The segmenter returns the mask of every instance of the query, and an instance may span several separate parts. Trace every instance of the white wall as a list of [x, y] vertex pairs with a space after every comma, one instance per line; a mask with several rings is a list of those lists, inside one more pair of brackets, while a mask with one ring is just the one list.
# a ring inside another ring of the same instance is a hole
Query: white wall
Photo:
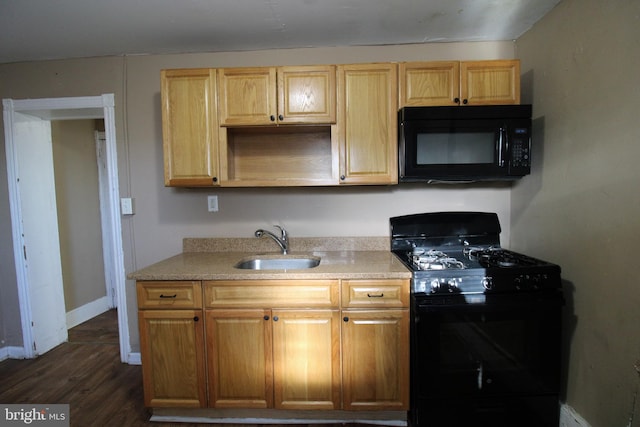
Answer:
[[517, 52], [522, 62], [524, 100], [533, 101], [535, 149], [533, 155], [534, 169], [531, 179], [521, 181], [513, 190], [511, 232], [512, 246], [527, 253], [543, 256], [561, 265], [566, 283], [567, 307], [565, 333], [566, 402], [593, 427], [640, 427], [640, 378], [634, 365], [640, 358], [640, 282], [637, 269], [640, 234], [640, 134], [638, 104], [640, 96], [640, 2], [633, 0], [606, 2], [598, 0], [564, 0], [517, 42]]

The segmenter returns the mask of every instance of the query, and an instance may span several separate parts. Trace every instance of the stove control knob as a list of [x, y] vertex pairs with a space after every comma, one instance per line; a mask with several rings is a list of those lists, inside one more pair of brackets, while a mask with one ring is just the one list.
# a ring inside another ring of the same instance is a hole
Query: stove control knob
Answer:
[[432, 279], [430, 284], [431, 288], [431, 292], [434, 293], [438, 292], [440, 289], [440, 283], [439, 279]]
[[458, 289], [458, 283], [457, 279], [453, 278], [451, 279], [449, 279], [447, 283], [448, 285], [448, 291], [451, 292]]
[[492, 290], [494, 286], [493, 287], [493, 282], [492, 277], [486, 277], [482, 279], [482, 285], [485, 290]]

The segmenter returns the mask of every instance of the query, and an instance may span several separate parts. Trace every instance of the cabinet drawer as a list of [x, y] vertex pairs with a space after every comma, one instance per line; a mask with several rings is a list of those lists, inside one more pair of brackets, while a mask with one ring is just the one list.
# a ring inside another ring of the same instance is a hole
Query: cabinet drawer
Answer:
[[360, 307], [364, 308], [375, 307], [409, 307], [409, 281], [402, 279], [378, 280], [368, 280], [342, 280], [342, 306], [351, 308]]
[[141, 309], [162, 309], [191, 308], [202, 308], [202, 298], [201, 283], [198, 281], [143, 281], [137, 283], [137, 293], [138, 307]]
[[210, 281], [204, 282], [204, 302], [206, 308], [224, 307], [278, 308], [319, 307], [339, 307], [339, 280], [238, 280], [236, 281]]

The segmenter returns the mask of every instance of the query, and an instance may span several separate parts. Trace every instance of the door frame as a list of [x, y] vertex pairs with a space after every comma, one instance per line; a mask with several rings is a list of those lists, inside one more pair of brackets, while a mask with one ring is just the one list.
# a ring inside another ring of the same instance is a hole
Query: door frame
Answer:
[[105, 257], [105, 269], [111, 272], [117, 303], [120, 355], [121, 361], [126, 364], [131, 355], [125, 286], [126, 279], [125, 275], [121, 220], [119, 204], [119, 192], [115, 122], [115, 103], [114, 94], [104, 94], [100, 96], [57, 98], [27, 99], [21, 100], [3, 99], [3, 107], [9, 195], [14, 255], [23, 339], [24, 357], [33, 358], [37, 355], [33, 348], [34, 338], [32, 319], [33, 308], [30, 301], [29, 286], [25, 260], [22, 255], [24, 242], [17, 168], [17, 151], [15, 147], [14, 130], [15, 113], [25, 114], [46, 120], [83, 119], [104, 119], [106, 143], [105, 147], [107, 176], [108, 184], [104, 195], [107, 199], [106, 213], [103, 217], [103, 230], [107, 230], [107, 235], [103, 235], [103, 245], [110, 255]]

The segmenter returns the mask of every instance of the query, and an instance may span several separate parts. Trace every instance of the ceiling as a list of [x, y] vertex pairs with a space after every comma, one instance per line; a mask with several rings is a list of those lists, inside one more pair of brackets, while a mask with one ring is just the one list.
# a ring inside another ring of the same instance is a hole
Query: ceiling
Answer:
[[0, 0], [0, 63], [99, 56], [256, 50], [284, 48], [380, 45], [440, 42], [516, 40], [561, 0], [54, 0]]

